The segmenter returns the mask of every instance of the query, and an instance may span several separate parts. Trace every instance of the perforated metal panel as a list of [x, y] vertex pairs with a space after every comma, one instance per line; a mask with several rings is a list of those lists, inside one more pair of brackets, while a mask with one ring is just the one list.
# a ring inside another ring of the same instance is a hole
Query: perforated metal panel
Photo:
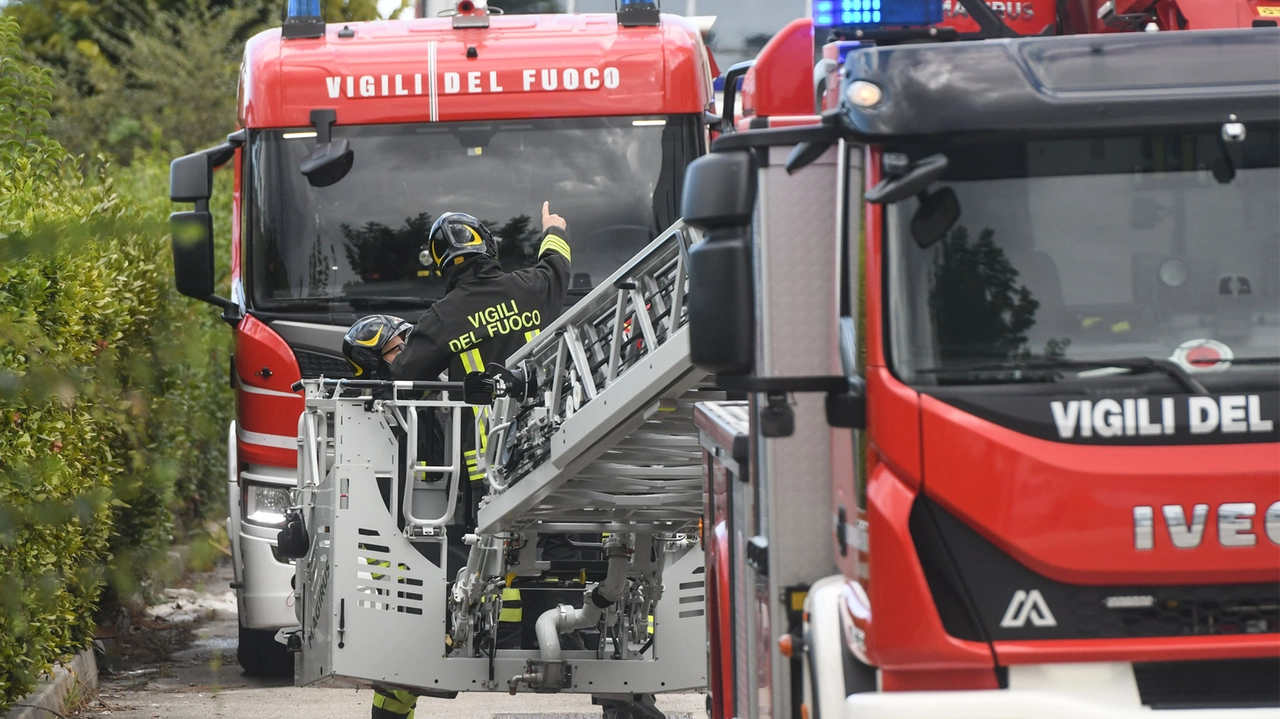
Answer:
[[[449, 643], [445, 539], [407, 535], [399, 527], [395, 490], [387, 499], [379, 485], [392, 486], [400, 474], [398, 441], [392, 426], [396, 413], [427, 405], [452, 409], [461, 406], [442, 402], [374, 402], [367, 398], [311, 398], [302, 420], [304, 441], [300, 454], [300, 498], [311, 535], [311, 553], [298, 563], [299, 617], [304, 648], [295, 673], [297, 684], [356, 685], [379, 683], [446, 691], [507, 691], [507, 679], [524, 672], [526, 660], [540, 656], [536, 650], [497, 650], [492, 661], [484, 656], [460, 656]], [[564, 651], [572, 668], [573, 686], [565, 691], [587, 693], [646, 693], [696, 689], [705, 685], [705, 581], [700, 550], [686, 545], [663, 545], [662, 597], [653, 610], [653, 642], [640, 657], [616, 661], [593, 651]], [[441, 491], [419, 481], [422, 491]]]

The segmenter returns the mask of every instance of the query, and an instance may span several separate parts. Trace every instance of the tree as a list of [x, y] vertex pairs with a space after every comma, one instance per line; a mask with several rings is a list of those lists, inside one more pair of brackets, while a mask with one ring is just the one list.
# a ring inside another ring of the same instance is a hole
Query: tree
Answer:
[[[97, 45], [102, 35], [122, 39], [128, 28], [141, 24], [146, 25], [159, 15], [170, 12], [182, 12], [192, 4], [189, 0], [13, 0], [4, 7], [3, 13], [17, 20], [21, 30], [21, 37], [27, 53], [50, 65], [63, 66], [68, 58], [92, 45]], [[268, 19], [267, 7], [275, 4], [267, 0], [256, 0], [255, 24], [259, 25]], [[215, 8], [228, 8], [242, 3], [237, 0], [209, 0], [208, 5]]]
[[[235, 95], [244, 41], [281, 17], [285, 0], [13, 0], [2, 12], [19, 21], [25, 52], [56, 72], [57, 88], [51, 133], [75, 154], [106, 153], [127, 163], [139, 147], [190, 151], [219, 139], [231, 129], [235, 118]], [[344, 22], [377, 19], [377, 0], [325, 0], [323, 10], [329, 21]]]
[[995, 232], [990, 229], [981, 230], [977, 242], [970, 242], [968, 228], [958, 225], [941, 244], [936, 259], [930, 296], [930, 304], [938, 330], [939, 353], [945, 361], [1011, 359], [1027, 355], [1027, 332], [1035, 323], [1035, 316], [1040, 305], [1028, 288], [1018, 282], [1019, 273], [993, 239]]
[[166, 152], [192, 151], [219, 139], [233, 129], [236, 115], [235, 94], [243, 47], [239, 38], [245, 25], [255, 23], [260, 9], [254, 0], [237, 0], [231, 7], [215, 5], [213, 0], [188, 0], [182, 9], [161, 12], [148, 24], [137, 21], [116, 29], [116, 35], [98, 34], [98, 43], [81, 42], [57, 75], [58, 89], [52, 125], [53, 134], [71, 151], [81, 154], [107, 153], [127, 163], [137, 149], [149, 147]]
[[345, 22], [374, 20], [380, 18], [377, 7], [377, 0], [324, 0], [322, 11], [327, 22]]

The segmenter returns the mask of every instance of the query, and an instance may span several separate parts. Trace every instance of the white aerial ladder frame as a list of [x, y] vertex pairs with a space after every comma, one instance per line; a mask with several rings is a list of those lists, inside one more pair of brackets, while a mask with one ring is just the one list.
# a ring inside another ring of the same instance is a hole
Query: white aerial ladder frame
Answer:
[[[491, 412], [489, 437], [482, 461], [492, 492], [479, 512], [479, 532], [535, 528], [545, 531], [630, 531], [647, 526], [659, 531], [691, 532], [702, 513], [701, 461], [696, 429], [692, 425], [692, 402], [715, 398], [713, 393], [691, 391], [707, 376], [690, 364], [687, 322], [687, 250], [702, 237], [699, 231], [678, 222], [512, 357], [507, 364], [532, 366], [545, 385], [542, 407], [530, 408], [510, 399], [499, 399]], [[537, 458], [506, 466], [505, 459], [518, 451]]]
[[[618, 697], [705, 687], [705, 578], [696, 527], [702, 514], [701, 453], [692, 419], [692, 402], [718, 397], [695, 387], [705, 376], [689, 363], [686, 308], [687, 250], [701, 235], [678, 222], [514, 356], [508, 366], [536, 369], [542, 385], [534, 401], [500, 397], [490, 411], [477, 411], [478, 422], [464, 426], [465, 402], [422, 394], [423, 383], [395, 383], [378, 389], [352, 382], [305, 380], [306, 408], [299, 420], [298, 503], [310, 538], [307, 555], [297, 561], [297, 608], [300, 628], [290, 641], [302, 654], [296, 665], [296, 684], [381, 685], [432, 695], [527, 688]], [[537, 559], [537, 536], [544, 533], [607, 533], [600, 547], [609, 567], [605, 578], [588, 583], [583, 572], [581, 607], [563, 605], [540, 615], [536, 630], [543, 649], [497, 650], [486, 640], [497, 627], [502, 590], [517, 578], [539, 577], [551, 564]], [[466, 473], [461, 462], [462, 431], [488, 431], [483, 465], [492, 492], [481, 506], [467, 566], [450, 578], [446, 532]], [[417, 458], [420, 412], [444, 417], [445, 450], [431, 467]], [[561, 650], [556, 635], [591, 626], [604, 630], [597, 650]], [[530, 460], [501, 465], [516, 450]]]

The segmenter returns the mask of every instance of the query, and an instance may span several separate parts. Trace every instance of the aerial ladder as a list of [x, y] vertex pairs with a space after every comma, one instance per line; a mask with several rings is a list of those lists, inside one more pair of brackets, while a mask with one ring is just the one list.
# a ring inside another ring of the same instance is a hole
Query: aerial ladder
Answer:
[[[492, 366], [460, 383], [305, 380], [294, 387], [306, 395], [306, 408], [299, 421], [299, 478], [295, 504], [280, 538], [282, 551], [297, 558], [297, 629], [281, 631], [281, 639], [302, 656], [296, 665], [296, 683], [404, 688], [424, 696], [451, 696], [461, 691], [575, 692], [620, 699], [706, 686], [705, 579], [698, 529], [702, 511], [701, 454], [692, 403], [723, 397], [690, 362], [687, 321], [688, 249], [701, 238], [698, 230], [676, 223], [508, 360], [507, 367]], [[581, 591], [581, 601], [559, 603], [536, 618], [537, 649], [498, 649], [497, 634], [507, 589], [548, 584]], [[474, 432], [489, 492], [480, 504], [475, 532], [465, 535], [466, 565], [451, 569], [449, 531], [467, 473], [461, 449], [463, 432]], [[593, 557], [577, 561], [543, 560], [540, 553], [542, 535], [560, 535]]]

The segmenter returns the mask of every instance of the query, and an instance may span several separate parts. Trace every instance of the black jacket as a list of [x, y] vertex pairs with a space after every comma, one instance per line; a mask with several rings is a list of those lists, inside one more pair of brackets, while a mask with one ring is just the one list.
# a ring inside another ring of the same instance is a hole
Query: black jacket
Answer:
[[562, 307], [570, 279], [571, 257], [567, 231], [553, 228], [543, 233], [536, 266], [510, 273], [504, 272], [496, 260], [481, 256], [445, 270], [446, 295], [426, 311], [412, 333], [404, 350], [392, 365], [392, 376], [398, 380], [432, 380], [447, 370], [450, 381], [461, 381], [467, 372], [482, 370], [489, 363], [502, 363], [557, 317]]

